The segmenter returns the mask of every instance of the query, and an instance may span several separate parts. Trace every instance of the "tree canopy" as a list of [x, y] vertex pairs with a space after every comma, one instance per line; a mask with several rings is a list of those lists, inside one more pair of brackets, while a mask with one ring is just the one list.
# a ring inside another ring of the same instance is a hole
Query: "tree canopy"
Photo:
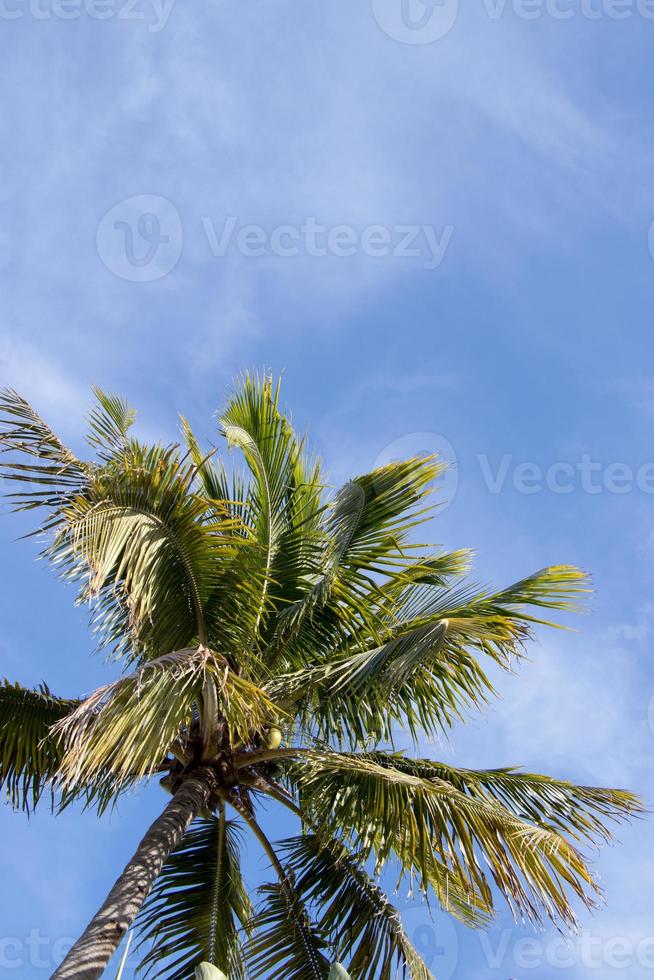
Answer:
[[[280, 407], [280, 388], [269, 376], [244, 375], [235, 386], [218, 421], [227, 450], [203, 445], [183, 418], [179, 445], [146, 444], [133, 435], [134, 412], [122, 399], [95, 390], [96, 404], [88, 418], [89, 459], [78, 459], [25, 400], [9, 389], [0, 397], [0, 448], [13, 506], [36, 515], [45, 559], [78, 589], [78, 602], [90, 606], [93, 632], [120, 675], [85, 698], [55, 697], [45, 685], [32, 691], [7, 680], [0, 689], [0, 778], [14, 807], [30, 810], [46, 796], [59, 808], [78, 800], [102, 813], [124, 792], [155, 776], [173, 794], [199, 766], [210, 767], [216, 780], [209, 806], [171, 854], [139, 916], [145, 974], [186, 980], [200, 960], [215, 965], [233, 980], [247, 977], [326, 978], [337, 960], [355, 980], [390, 980], [397, 970], [415, 980], [431, 977], [380, 884], [384, 868], [472, 927], [487, 923], [502, 899], [518, 919], [548, 918], [572, 927], [577, 906], [593, 906], [599, 893], [583, 848], [609, 838], [613, 822], [640, 811], [640, 801], [627, 791], [587, 787], [511, 768], [475, 772], [423, 758], [427, 739], [448, 730], [494, 696], [489, 667], [512, 670], [537, 626], [576, 608], [589, 587], [585, 575], [569, 565], [546, 568], [498, 591], [469, 581], [470, 552], [447, 552], [416, 542], [419, 528], [432, 517], [429, 496], [445, 465], [437, 458], [413, 457], [356, 477], [335, 493], [327, 486], [321, 467]], [[252, 834], [268, 857], [275, 878], [252, 896], [241, 867], [245, 834]], [[273, 843], [265, 826], [278, 806], [298, 819], [296, 835]], [[412, 745], [415, 758], [397, 744]]]

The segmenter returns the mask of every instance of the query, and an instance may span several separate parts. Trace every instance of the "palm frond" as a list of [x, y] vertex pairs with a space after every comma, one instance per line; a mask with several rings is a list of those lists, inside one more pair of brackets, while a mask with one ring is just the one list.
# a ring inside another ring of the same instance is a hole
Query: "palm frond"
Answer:
[[404, 585], [416, 580], [416, 562], [412, 556], [420, 546], [409, 543], [409, 532], [424, 520], [429, 509], [423, 504], [433, 482], [445, 467], [433, 458], [416, 457], [410, 460], [394, 463], [352, 480], [339, 490], [326, 512], [322, 523], [323, 549], [319, 556], [314, 555], [313, 569], [306, 572], [303, 593], [286, 608], [280, 610], [274, 633], [277, 651], [283, 646], [287, 662], [296, 666], [306, 660], [306, 650], [314, 650], [313, 660], [323, 660], [349, 636], [356, 641], [361, 633], [380, 642], [383, 630], [384, 596], [377, 583], [380, 575], [403, 581]]
[[291, 720], [280, 707], [269, 696], [265, 691], [252, 682], [233, 671], [225, 663], [221, 664], [215, 656], [209, 663], [209, 670], [215, 679], [221, 716], [225, 718], [232, 734], [234, 744], [249, 742], [254, 734]]
[[590, 843], [609, 842], [612, 838], [612, 825], [643, 812], [643, 805], [635, 795], [625, 790], [577, 785], [571, 782], [510, 767], [492, 770], [477, 770], [463, 769], [424, 759], [410, 759], [401, 754], [373, 753], [367, 757], [378, 763], [424, 779], [444, 780], [471, 798], [496, 802], [520, 819], [538, 825], [550, 827], [576, 840]]
[[241, 859], [242, 831], [237, 821], [225, 820], [224, 811], [219, 818], [197, 819], [166, 863], [136, 922], [141, 944], [151, 947], [138, 966], [145, 976], [152, 975], [169, 980], [187, 980], [195, 964], [202, 959], [220, 969], [233, 980], [243, 980], [245, 974], [241, 951], [241, 929], [248, 929], [253, 912], [240, 867]]
[[388, 980], [401, 973], [413, 980], [433, 980], [432, 975], [409, 940], [403, 928], [400, 914], [358, 861], [336, 840], [327, 845], [315, 834], [306, 834], [283, 842], [281, 850], [286, 859], [286, 866], [292, 876], [296, 890], [304, 902], [316, 910], [316, 917], [340, 959], [348, 959], [348, 970], [359, 980]]
[[[545, 621], [531, 613], [529, 606], [565, 611], [575, 610], [577, 599], [587, 591], [585, 575], [573, 567], [559, 566], [544, 570], [500, 592], [492, 593], [461, 585], [432, 585], [427, 571], [408, 586], [403, 581], [397, 593], [397, 611], [391, 616], [387, 606], [376, 630], [384, 637], [383, 643], [371, 636], [369, 648], [361, 650], [362, 636], [349, 641], [350, 650], [313, 667], [272, 678], [267, 687], [272, 696], [289, 706], [294, 705], [303, 724], [314, 728], [322, 739], [333, 737], [355, 746], [392, 739], [395, 726], [407, 729], [416, 740], [421, 733], [435, 735], [465, 717], [467, 711], [484, 706], [494, 690], [482, 660], [508, 670], [519, 659], [536, 623]], [[398, 585], [393, 580], [381, 589], [390, 594]]]
[[402, 633], [380, 646], [330, 661], [324, 665], [274, 677], [266, 686], [273, 698], [289, 709], [294, 708], [304, 726], [314, 728], [319, 738], [336, 739], [342, 744], [362, 745], [393, 737], [393, 724], [408, 727], [413, 733], [422, 726], [431, 732], [437, 724], [444, 729], [463, 715], [465, 708], [482, 700], [489, 682], [475, 658], [460, 652], [448, 658], [443, 653], [448, 626], [447, 619], [425, 624], [407, 633]]
[[265, 623], [265, 614], [269, 605], [274, 604], [274, 596], [270, 597], [271, 583], [297, 580], [303, 573], [302, 556], [316, 530], [321, 509], [321, 487], [318, 467], [308, 459], [303, 444], [279, 408], [279, 384], [275, 386], [269, 376], [255, 377], [245, 374], [220, 417], [221, 430], [230, 447], [241, 449], [252, 477], [244, 510], [245, 518], [261, 548], [260, 576], [261, 590], [256, 626], [257, 633]]
[[82, 580], [82, 599], [100, 598], [98, 623], [110, 640], [124, 643], [126, 633], [138, 650], [152, 657], [208, 639], [204, 609], [221, 584], [221, 574], [229, 572], [229, 560], [234, 548], [233, 525], [229, 520], [206, 519], [206, 502], [188, 491], [194, 468], [180, 461], [176, 448], [143, 454], [135, 448], [138, 457], [97, 477], [90, 496], [76, 498], [65, 511], [65, 525], [46, 554], [68, 577]]
[[271, 976], [282, 977], [286, 980], [327, 980], [330, 964], [325, 954], [328, 944], [318, 928], [312, 925], [308, 912], [289, 880], [263, 885], [259, 890], [262, 901], [251, 923], [252, 936], [245, 945], [244, 950], [248, 974], [251, 980]]
[[432, 457], [420, 456], [392, 463], [354, 479], [338, 493], [329, 516], [328, 528], [336, 544], [338, 563], [342, 573], [359, 575], [363, 572], [387, 572], [398, 561], [405, 565], [407, 553], [422, 547], [408, 542], [409, 532], [425, 521], [430, 508], [425, 505], [425, 499], [431, 491], [433, 483], [446, 470], [447, 465]]
[[86, 441], [97, 451], [99, 458], [108, 461], [114, 461], [118, 455], [126, 451], [128, 447], [129, 431], [136, 418], [136, 412], [123, 398], [104, 392], [95, 385], [92, 390], [97, 402], [96, 407], [89, 413], [88, 420], [89, 430]]
[[182, 415], [180, 419], [180, 425], [181, 433], [189, 455], [195, 468], [196, 478], [199, 482], [204, 496], [209, 500], [223, 503], [227, 501], [235, 505], [236, 501], [232, 497], [227, 480], [227, 476], [224, 466], [217, 464], [215, 449], [205, 453], [201, 449], [200, 444], [187, 419]]
[[0, 452], [10, 454], [12, 458], [0, 465], [0, 472], [5, 479], [18, 484], [20, 489], [7, 495], [16, 510], [28, 510], [38, 507], [59, 508], [74, 494], [82, 491], [88, 476], [88, 467], [71, 452], [31, 405], [13, 389], [5, 388], [0, 391]]
[[497, 592], [477, 588], [473, 585], [459, 583], [441, 591], [427, 588], [409, 589], [400, 601], [405, 626], [438, 618], [446, 618], [463, 633], [467, 627], [471, 637], [475, 636], [475, 627], [488, 629], [494, 626], [498, 633], [487, 638], [501, 652], [502, 645], [508, 648], [512, 656], [514, 649], [531, 636], [531, 627], [535, 624], [557, 626], [554, 622], [530, 611], [533, 607], [577, 614], [581, 609], [580, 601], [591, 592], [587, 575], [574, 566], [559, 565], [547, 567]]
[[[431, 884], [430, 862], [435, 855], [490, 903], [492, 897], [483, 864], [516, 916], [539, 920], [543, 914], [572, 926], [576, 920], [571, 895], [591, 908], [598, 889], [582, 856], [564, 835], [543, 821], [536, 825], [523, 820], [493, 798], [469, 795], [438, 776], [424, 777], [393, 764], [392, 760], [348, 754], [325, 753], [304, 758], [293, 766], [291, 777], [312, 820], [333, 836], [342, 832], [347, 840], [357, 840], [364, 856], [372, 853], [381, 864], [391, 857], [398, 860], [405, 872], [419, 874], [423, 889]], [[616, 797], [615, 806], [619, 812], [621, 804]]]
[[179, 740], [188, 743], [201, 735], [195, 724], [202, 716], [207, 685], [211, 685], [216, 695], [216, 725], [219, 715], [227, 722], [234, 741], [250, 738], [251, 732], [263, 730], [279, 718], [279, 710], [262, 691], [246, 679], [234, 673], [223, 659], [203, 647], [181, 650], [146, 662], [134, 672], [96, 690], [54, 726], [52, 731], [62, 742], [64, 750], [59, 769], [59, 778], [64, 789], [70, 791], [110, 774], [118, 787], [154, 774]]
[[279, 410], [279, 384], [274, 388], [271, 379], [264, 377], [261, 381], [246, 374], [220, 418], [222, 432], [231, 448], [239, 448], [243, 453], [254, 480], [251, 490], [250, 513], [256, 535], [263, 549], [264, 570], [261, 609], [262, 615], [267, 590], [285, 521], [290, 474], [300, 449], [291, 427]]
[[51, 733], [52, 726], [67, 716], [79, 705], [79, 701], [54, 697], [45, 684], [36, 690], [27, 689], [6, 680], [0, 684], [0, 786], [4, 786], [11, 804], [28, 812], [36, 806], [45, 790], [58, 773], [63, 752], [58, 740]]
[[147, 663], [133, 673], [95, 691], [55, 725], [52, 732], [61, 739], [64, 749], [60, 767], [60, 780], [65, 789], [80, 787], [96, 780], [104, 773], [110, 772], [119, 784], [131, 783], [155, 772], [181, 733], [190, 732], [196, 708], [201, 699], [207, 659], [203, 651], [183, 650]]

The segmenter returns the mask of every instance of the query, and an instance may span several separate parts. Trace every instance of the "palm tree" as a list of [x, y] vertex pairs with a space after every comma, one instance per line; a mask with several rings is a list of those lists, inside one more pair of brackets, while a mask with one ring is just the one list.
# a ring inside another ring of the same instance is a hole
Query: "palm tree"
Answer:
[[[0, 438], [15, 508], [44, 514], [37, 531], [45, 540], [43, 553], [63, 577], [78, 584], [80, 603], [89, 604], [99, 644], [122, 669], [118, 677], [83, 699], [56, 697], [45, 685], [34, 691], [6, 681], [0, 691], [0, 777], [14, 806], [28, 811], [46, 796], [60, 808], [77, 801], [103, 812], [125, 792], [156, 775], [172, 797], [148, 831], [102, 906], [52, 977], [98, 978], [134, 920], [146, 945], [141, 967], [156, 976], [187, 979], [202, 959], [233, 978], [324, 979], [338, 960], [355, 980], [389, 980], [396, 970], [417, 980], [431, 977], [380, 885], [380, 871], [387, 865], [468, 925], [485, 923], [502, 897], [517, 917], [574, 923], [576, 904], [594, 905], [598, 891], [582, 851], [584, 843], [609, 839], [611, 822], [640, 811], [639, 800], [625, 791], [585, 787], [509, 768], [474, 772], [396, 751], [396, 739], [436, 736], [493, 694], [487, 665], [511, 669], [546, 610], [570, 611], [588, 588], [583, 574], [568, 565], [547, 568], [497, 592], [464, 583], [469, 553], [446, 553], [413, 543], [416, 527], [428, 518], [427, 494], [444, 467], [433, 457], [396, 462], [354, 479], [333, 495], [326, 490], [320, 468], [279, 408], [279, 387], [268, 377], [243, 377], [219, 419], [223, 437], [244, 456], [247, 476], [222, 462], [215, 449], [204, 451], [182, 418], [183, 446], [145, 445], [130, 434], [134, 413], [121, 399], [96, 391], [97, 404], [88, 419], [93, 461], [77, 459], [26, 401], [9, 389], [0, 399]], [[275, 876], [253, 903], [240, 869], [246, 832], [262, 847]], [[285, 807], [298, 822], [297, 835], [274, 844], [265, 828], [265, 806]]]

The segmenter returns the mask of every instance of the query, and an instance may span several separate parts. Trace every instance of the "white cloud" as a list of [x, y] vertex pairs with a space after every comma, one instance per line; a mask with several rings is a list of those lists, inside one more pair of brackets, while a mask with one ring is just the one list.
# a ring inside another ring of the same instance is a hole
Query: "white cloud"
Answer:
[[[566, 28], [557, 57], [532, 23], [490, 22], [480, 6], [463, 11], [449, 36], [421, 50], [391, 41], [376, 25], [368, 4], [327, 3], [304, 7], [284, 0], [273, 4], [212, 4], [203, 11], [176, 4], [165, 30], [153, 37], [143, 25], [107, 22], [93, 25], [94, 64], [91, 83], [76, 85], [78, 67], [67, 57], [69, 35], [33, 25], [29, 66], [20, 42], [6, 57], [16, 78], [15, 93], [0, 128], [20, 151], [6, 167], [5, 184], [12, 234], [6, 249], [4, 290], [16, 313], [13, 336], [28, 332], [48, 349], [60, 348], [73, 366], [117, 368], [137, 336], [172, 309], [184, 314], [191, 345], [220, 356], [252, 347], [273, 320], [285, 336], [307, 328], [339, 331], [359, 306], [403, 277], [415, 275], [418, 288], [433, 275], [445, 282], [472, 264], [478, 275], [490, 278], [521, 265], [545, 240], [570, 249], [597, 208], [609, 207], [603, 187], [628, 165], [620, 121], [606, 113], [592, 86], [570, 86], [561, 68], [573, 63], [582, 80], [591, 67], [578, 59], [577, 31]], [[429, 273], [421, 265], [355, 256], [350, 259], [212, 257], [200, 223], [203, 215], [219, 223], [230, 213], [268, 228], [314, 215], [327, 224], [347, 223], [356, 227], [418, 222], [456, 229], [441, 267]], [[123, 283], [101, 265], [94, 246], [96, 224], [116, 201], [138, 194], [163, 194], [179, 208], [184, 227], [184, 251], [175, 271], [150, 285]], [[55, 103], [67, 106], [65, 116], [52, 113], [40, 94], [47, 89]], [[67, 315], [49, 301], [53, 292], [70, 296]], [[199, 361], [193, 349], [183, 367], [191, 374]], [[48, 167], [42, 167], [42, 140], [48, 143]]]
[[[542, 645], [530, 649], [530, 662], [522, 665], [514, 676], [498, 678], [501, 699], [490, 712], [455, 730], [450, 743], [440, 747], [424, 746], [431, 756], [442, 755], [463, 766], [490, 767], [514, 765], [587, 784], [616, 786], [637, 792], [650, 804], [654, 801], [654, 777], [651, 761], [654, 754], [654, 733], [648, 721], [648, 703], [653, 690], [646, 672], [645, 654], [654, 635], [652, 607], [649, 603], [638, 610], [633, 620], [590, 632], [586, 621], [581, 631], [562, 638], [544, 634]], [[594, 914], [582, 913], [581, 925], [592, 942], [596, 970], [584, 961], [583, 945], [572, 940], [573, 959], [562, 975], [587, 978], [590, 968], [597, 976], [624, 976], [639, 978], [649, 975], [640, 942], [652, 939], [651, 898], [653, 827], [647, 817], [615, 829], [616, 843], [590, 855], [607, 902]], [[600, 959], [611, 954], [613, 940], [625, 939], [631, 951], [631, 967], [625, 974]], [[517, 941], [528, 934], [518, 928], [512, 936], [508, 951], [511, 956]], [[547, 931], [544, 942], [556, 935]], [[498, 930], [490, 932], [496, 942]], [[498, 970], [488, 976], [503, 975]]]
[[81, 419], [87, 409], [90, 400], [88, 391], [73, 375], [68, 369], [28, 342], [22, 342], [6, 337], [0, 344], [0, 377], [2, 386], [13, 388], [33, 403], [36, 409], [46, 416], [51, 424], [65, 432], [78, 433]]
[[654, 747], [654, 733], [649, 732], [648, 705], [652, 693], [643, 662], [643, 648], [654, 633], [651, 606], [642, 607], [633, 623], [614, 624], [599, 633], [588, 633], [588, 619], [577, 632], [563, 637], [543, 634], [542, 643], [529, 648], [529, 660], [518, 667], [514, 675], [497, 678], [501, 699], [468, 729], [456, 730], [452, 742], [456, 755], [471, 749], [486, 764], [522, 765], [579, 781], [621, 786], [640, 792], [654, 794], [654, 778], [651, 774], [650, 757]]

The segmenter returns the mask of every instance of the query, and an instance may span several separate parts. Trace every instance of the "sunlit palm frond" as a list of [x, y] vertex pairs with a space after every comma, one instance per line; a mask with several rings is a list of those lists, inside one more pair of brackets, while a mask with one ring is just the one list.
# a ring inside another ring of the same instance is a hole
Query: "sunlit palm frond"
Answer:
[[260, 733], [271, 726], [288, 724], [292, 719], [263, 689], [214, 659], [209, 665], [209, 670], [215, 679], [220, 713], [229, 726], [235, 745], [242, 743], [247, 744], [255, 734]]
[[27, 401], [10, 388], [5, 388], [0, 393], [0, 452], [10, 454], [9, 460], [0, 464], [0, 473], [5, 479], [20, 486], [8, 495], [16, 510], [29, 510], [36, 507], [44, 507], [50, 510], [60, 508], [72, 495], [81, 492], [88, 478], [88, 468], [62, 442], [50, 427]]
[[355, 746], [392, 738], [395, 724], [414, 732], [423, 729], [431, 732], [438, 726], [445, 728], [462, 715], [466, 707], [482, 701], [490, 684], [475, 658], [464, 653], [447, 657], [443, 653], [448, 621], [426, 624], [365, 651], [329, 661], [324, 665], [278, 676], [267, 684], [272, 696], [282, 704], [294, 707], [304, 727], [325, 739], [332, 738]]
[[576, 921], [571, 896], [592, 907], [597, 887], [584, 859], [566, 837], [544, 822], [532, 825], [490, 797], [470, 796], [446, 780], [434, 777], [426, 778], [393, 765], [391, 760], [361, 756], [326, 753], [295, 765], [292, 778], [313, 821], [323, 821], [327, 833], [345, 833], [347, 839], [356, 839], [364, 854], [374, 854], [379, 863], [394, 857], [406, 871], [419, 873], [425, 886], [430, 884], [430, 858], [435, 855], [486, 897], [489, 883], [484, 865], [489, 869], [493, 881], [516, 915], [538, 920], [544, 914], [570, 925]]
[[105, 772], [110, 772], [119, 783], [129, 783], [149, 775], [156, 771], [181, 733], [190, 732], [197, 705], [201, 700], [206, 664], [206, 654], [197, 650], [183, 650], [147, 663], [132, 674], [99, 688], [56, 724], [53, 731], [62, 741], [64, 751], [59, 770], [59, 777], [65, 789], [75, 788], [96, 780]]
[[188, 980], [194, 965], [202, 960], [219, 967], [231, 980], [243, 980], [245, 974], [241, 951], [241, 930], [248, 929], [253, 912], [248, 893], [240, 871], [242, 835], [238, 822], [224, 819], [224, 811], [218, 818], [200, 819], [193, 824], [181, 843], [168, 859], [136, 922], [142, 944], [149, 948], [139, 967], [146, 976], [153, 975], [166, 980]]
[[322, 738], [333, 737], [357, 745], [392, 739], [395, 727], [405, 728], [416, 738], [422, 733], [433, 735], [465, 717], [467, 710], [484, 706], [494, 689], [483, 660], [509, 670], [520, 656], [536, 622], [543, 621], [529, 610], [531, 606], [571, 612], [579, 596], [586, 592], [586, 577], [575, 568], [561, 566], [545, 569], [510, 588], [496, 593], [482, 592], [467, 586], [410, 585], [399, 590], [397, 613], [393, 616], [386, 611], [379, 629], [386, 632], [385, 642], [377, 644], [374, 636], [368, 649], [360, 650], [361, 635], [351, 645], [349, 656], [335, 655], [324, 664], [273, 678], [268, 685], [272, 695], [289, 704], [294, 704], [304, 724], [312, 726]]
[[255, 632], [267, 632], [267, 614], [280, 599], [286, 605], [309, 568], [308, 561], [317, 546], [319, 517], [322, 510], [322, 487], [318, 464], [309, 459], [304, 445], [279, 407], [279, 387], [265, 374], [261, 379], [245, 374], [220, 417], [221, 430], [229, 446], [242, 450], [251, 475], [243, 516], [261, 547], [260, 575], [261, 589]]
[[643, 812], [642, 803], [634, 794], [623, 790], [588, 786], [578, 786], [571, 782], [512, 768], [489, 770], [461, 769], [438, 762], [421, 759], [409, 759], [403, 755], [372, 752], [368, 756], [371, 760], [423, 779], [444, 780], [473, 799], [495, 801], [520, 819], [538, 825], [548, 826], [574, 839], [591, 843], [606, 842], [612, 840], [612, 825]]
[[264, 591], [261, 598], [261, 615], [264, 608], [266, 594], [280, 540], [286, 525], [286, 514], [288, 503], [288, 489], [293, 468], [299, 452], [299, 444], [290, 424], [279, 410], [279, 385], [273, 386], [272, 380], [266, 376], [260, 380], [245, 374], [239, 387], [234, 392], [220, 419], [221, 430], [230, 448], [241, 449], [249, 468], [253, 481], [250, 487], [249, 510], [250, 523], [262, 548], [264, 576], [263, 583]]
[[209, 522], [221, 525], [223, 529], [229, 524], [232, 543], [231, 553], [220, 555], [220, 576], [214, 581], [212, 591], [205, 601], [203, 610], [209, 642], [217, 646], [227, 647], [236, 653], [241, 666], [245, 666], [245, 651], [250, 651], [257, 646], [257, 635], [261, 622], [261, 597], [268, 588], [263, 559], [265, 548], [257, 539], [255, 528], [248, 523], [252, 517], [248, 500], [250, 492], [242, 475], [235, 469], [230, 476], [216, 449], [203, 451], [187, 420], [182, 416], [181, 423], [183, 436], [195, 473], [194, 483], [205, 503]]
[[[280, 711], [260, 689], [246, 679], [232, 672], [225, 660], [201, 647], [179, 651], [146, 662], [134, 672], [96, 690], [54, 726], [53, 731], [62, 741], [64, 750], [59, 767], [59, 777], [64, 790], [71, 790], [99, 780], [103, 774], [110, 774], [118, 787], [149, 776], [159, 769], [166, 756], [178, 744], [197, 742], [197, 752], [202, 752], [202, 717], [208, 703], [214, 706], [213, 728], [217, 727], [219, 717], [225, 720], [235, 741], [248, 737], [253, 730], [262, 730], [279, 719]], [[213, 693], [211, 699], [206, 698], [207, 685]]]
[[113, 461], [117, 456], [126, 451], [128, 447], [129, 431], [136, 418], [136, 413], [123, 398], [104, 392], [95, 385], [92, 390], [97, 402], [96, 407], [90, 411], [88, 418], [89, 431], [87, 437], [87, 442], [97, 451], [99, 458], [105, 461]]
[[400, 626], [407, 631], [420, 624], [446, 618], [449, 623], [448, 637], [460, 636], [463, 642], [475, 642], [480, 652], [489, 654], [500, 663], [510, 661], [520, 650], [520, 646], [531, 637], [533, 625], [538, 624], [557, 626], [554, 622], [534, 613], [533, 609], [548, 609], [560, 612], [580, 612], [580, 599], [590, 593], [588, 577], [576, 567], [565, 565], [546, 567], [507, 588], [495, 592], [478, 588], [468, 583], [455, 583], [444, 589], [435, 589], [424, 585], [407, 589], [399, 602]]
[[415, 526], [423, 522], [428, 509], [423, 503], [434, 480], [445, 467], [432, 458], [417, 457], [407, 461], [393, 463], [351, 481], [340, 489], [327, 509], [322, 524], [324, 543], [322, 553], [310, 574], [306, 575], [303, 593], [287, 608], [282, 608], [275, 626], [276, 648], [282, 646], [288, 663], [297, 667], [306, 660], [307, 650], [313, 650], [312, 660], [324, 660], [349, 637], [381, 637], [384, 609], [379, 603], [385, 598], [378, 585], [379, 574], [400, 579], [406, 573], [405, 585], [415, 573], [414, 545], [409, 542], [409, 534]]
[[423, 547], [409, 542], [409, 533], [418, 525], [425, 522], [430, 509], [426, 504], [426, 498], [433, 487], [433, 482], [446, 471], [447, 465], [433, 457], [418, 456], [405, 460], [394, 462], [354, 479], [337, 494], [329, 519], [328, 528], [337, 545], [338, 565], [343, 575], [344, 570], [357, 576], [364, 572], [387, 572], [399, 562], [403, 568], [407, 563], [407, 553]]
[[137, 468], [130, 462], [96, 479], [91, 494], [75, 499], [66, 510], [66, 522], [47, 554], [66, 575], [83, 580], [83, 598], [100, 596], [102, 614], [109, 617], [109, 628], [104, 620], [105, 635], [117, 636], [115, 616], [119, 615], [118, 627], [127, 625], [137, 649], [152, 657], [208, 639], [203, 608], [220, 583], [221, 572], [228, 570], [233, 549], [232, 522], [205, 521], [206, 503], [188, 492], [193, 468], [181, 462], [175, 448], [157, 453]]
[[216, 450], [212, 449], [205, 452], [201, 449], [199, 441], [186, 418], [182, 415], [180, 419], [180, 427], [183, 440], [195, 469], [195, 477], [201, 487], [203, 496], [209, 501], [216, 501], [222, 504], [227, 501], [235, 503], [232, 499], [225, 469], [218, 461]]

